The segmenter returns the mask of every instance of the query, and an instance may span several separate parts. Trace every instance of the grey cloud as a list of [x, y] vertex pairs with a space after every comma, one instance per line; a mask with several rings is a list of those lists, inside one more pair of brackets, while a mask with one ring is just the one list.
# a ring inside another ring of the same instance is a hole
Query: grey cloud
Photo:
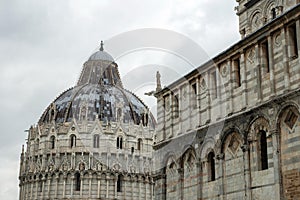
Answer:
[[[148, 1], [132, 0], [128, 1], [118, 0], [106, 1], [90, 0], [66, 0], [62, 1], [44, 0], [0, 0], [0, 91], [1, 95], [0, 104], [0, 123], [1, 127], [0, 142], [0, 172], [1, 177], [0, 185], [5, 187], [0, 187], [0, 199], [12, 200], [17, 198], [18, 192], [18, 161], [21, 149], [21, 145], [25, 143], [26, 134], [23, 130], [28, 129], [30, 125], [35, 124], [44, 110], [52, 100], [64, 90], [74, 85], [79, 75], [82, 65], [90, 55], [97, 47], [101, 39], [108, 40], [114, 36], [127, 31], [143, 28], [163, 28], [176, 31], [189, 37], [198, 43], [205, 51], [215, 54], [227, 47], [229, 43], [234, 42], [238, 37], [236, 24], [236, 20], [233, 9], [234, 1], [202, 1], [194, 0], [188, 1], [178, 0], [158, 1], [160, 0]], [[151, 59], [151, 55], [144, 55], [136, 62], [128, 60], [119, 64], [120, 69], [129, 66], [138, 67], [121, 75], [130, 88], [137, 91], [140, 97], [153, 104], [153, 98], [143, 96], [142, 88], [149, 89], [155, 85], [155, 71], [159, 65], [170, 67], [175, 66], [182, 67], [181, 63], [168, 57], [161, 56], [161, 60], [154, 61], [155, 67], [147, 68], [149, 76], [147, 80], [149, 87], [134, 85], [143, 82], [138, 78], [132, 82], [128, 76], [140, 77]], [[167, 79], [166, 73], [161, 66], [163, 81], [172, 81]], [[174, 73], [180, 76], [183, 72], [175, 68]], [[225, 30], [226, 23], [234, 24]], [[176, 9], [180, 9], [180, 13], [176, 13]], [[188, 3], [190, 5], [180, 7]]]

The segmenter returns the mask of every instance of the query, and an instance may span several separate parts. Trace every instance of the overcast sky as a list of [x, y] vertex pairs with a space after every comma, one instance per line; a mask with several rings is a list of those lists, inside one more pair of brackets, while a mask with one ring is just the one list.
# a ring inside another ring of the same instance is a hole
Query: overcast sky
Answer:
[[[0, 0], [0, 90], [1, 94], [0, 107], [0, 121], [1, 125], [0, 144], [0, 199], [13, 200], [18, 198], [18, 186], [19, 158], [21, 150], [21, 145], [25, 143], [26, 134], [24, 130], [35, 124], [44, 110], [61, 92], [75, 85], [78, 78], [83, 64], [93, 52], [99, 48], [100, 39], [108, 42], [105, 50], [109, 49], [117, 55], [111, 54], [116, 58], [125, 87], [138, 94], [154, 110], [154, 97], [144, 97], [143, 92], [155, 89], [155, 70], [162, 71], [162, 84], [167, 84], [191, 70], [197, 62], [192, 65], [187, 64], [189, 60], [189, 56], [193, 54], [206, 58], [213, 57], [239, 40], [238, 27], [238, 19], [234, 12], [235, 0], [135, 0], [46, 0]], [[175, 47], [161, 48], [165, 46], [159, 43], [152, 49], [143, 48], [143, 44], [139, 44], [139, 50], [133, 49], [130, 45], [136, 42], [133, 37], [146, 39], [151, 36], [149, 30], [154, 30], [154, 33], [162, 33], [163, 37], [156, 39], [164, 44], [170, 38], [181, 38], [191, 49], [178, 55], [170, 53]], [[140, 77], [148, 77], [146, 81]]]

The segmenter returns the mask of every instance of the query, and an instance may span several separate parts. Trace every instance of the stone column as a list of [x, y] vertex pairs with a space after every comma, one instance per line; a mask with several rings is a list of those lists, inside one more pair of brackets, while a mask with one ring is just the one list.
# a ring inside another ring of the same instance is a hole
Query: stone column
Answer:
[[297, 53], [298, 57], [297, 61], [298, 59], [298, 65], [299, 63], [300, 49], [300, 36], [299, 38], [300, 32], [300, 21], [299, 18], [296, 22], [296, 32], [297, 38], [296, 36], [297, 42], [297, 46], [298, 52]]
[[153, 192], [154, 182], [152, 178], [151, 177], [150, 188], [150, 200], [153, 200], [153, 195], [154, 197]]
[[281, 178], [280, 159], [279, 151], [280, 147], [279, 140], [279, 132], [276, 128], [271, 130], [270, 131], [271, 136], [272, 138], [273, 150], [273, 154], [274, 172], [274, 176], [275, 188], [276, 188], [274, 192], [275, 192], [275, 199], [278, 200], [282, 199], [283, 198], [282, 193], [283, 189], [282, 191], [281, 182], [282, 182]]
[[123, 179], [124, 184], [124, 188], [123, 186], [124, 190], [123, 193], [124, 197], [122, 198], [126, 199], [126, 194], [127, 180], [127, 176], [125, 179], [125, 175]]
[[183, 186], [184, 182], [183, 184], [184, 180], [184, 169], [182, 168], [178, 168], [177, 171], [179, 176], [178, 177], [178, 198], [179, 200], [183, 200], [183, 188], [184, 184]]
[[66, 188], [66, 184], [67, 176], [65, 173], [63, 176], [63, 198], [65, 198]]
[[98, 198], [101, 198], [101, 177], [98, 176], [98, 180], [97, 193]]
[[117, 184], [118, 178], [118, 174], [116, 174], [114, 178], [114, 196], [116, 200], [117, 198], [118, 195], [117, 194]]
[[138, 199], [141, 199], [141, 177], [139, 176], [137, 181], [139, 182], [137, 182], [138, 186]]
[[73, 193], [74, 189], [72, 188], [74, 188], [74, 184], [75, 180], [74, 182], [75, 178], [75, 175], [73, 174], [71, 178], [71, 197], [73, 197]]
[[224, 177], [225, 179], [224, 174], [224, 167], [223, 169], [225, 155], [223, 154], [225, 153], [220, 153], [216, 155], [215, 160], [218, 162], [216, 162], [218, 166], [218, 169], [216, 170], [217, 174], [217, 180], [219, 184], [219, 191], [220, 199], [226, 199], [224, 188], [225, 182]]
[[88, 194], [89, 198], [91, 198], [91, 194], [92, 184], [92, 175], [93, 174], [89, 173], [89, 196]]
[[27, 199], [28, 189], [28, 182], [27, 177], [24, 183], [24, 192], [23, 196], [24, 200]]
[[19, 183], [19, 189], [20, 187], [19, 196], [19, 200], [23, 200], [22, 196], [23, 192], [23, 187], [22, 183]]
[[43, 154], [42, 159], [42, 165], [41, 169], [44, 170], [46, 169], [47, 165], [47, 155], [45, 154]]
[[36, 184], [35, 188], [36, 186], [35, 191], [35, 197], [37, 200], [38, 196], [39, 185], [39, 181], [38, 177], [35, 181], [35, 186]]
[[206, 94], [207, 92], [206, 97], [207, 95], [206, 100], [207, 100], [206, 113], [206, 122], [204, 123], [209, 124], [211, 121], [211, 101], [212, 101], [210, 93], [211, 93], [211, 87], [210, 78], [210, 74], [207, 72], [205, 72], [206, 80], [207, 80], [206, 85]]
[[45, 175], [43, 175], [42, 180], [42, 190], [41, 197], [43, 200], [44, 196], [45, 186], [46, 178], [45, 180]]
[[133, 184], [134, 182], [132, 178], [131, 183], [131, 194], [132, 200], [134, 198], [133, 195], [133, 190], [134, 192], [133, 188]]
[[80, 174], [81, 179], [80, 182], [80, 197], [82, 197], [83, 191], [83, 184], [85, 177], [84, 179], [84, 175], [82, 171]]
[[197, 163], [196, 161], [197, 175], [197, 185], [198, 183], [197, 192], [197, 199], [201, 199], [202, 197], [202, 174], [201, 163], [199, 160]]
[[248, 144], [245, 144], [241, 146], [243, 152], [244, 170], [244, 178], [245, 186], [244, 184], [245, 190], [245, 199], [248, 200], [252, 200], [251, 185], [250, 165], [250, 154], [249, 149], [250, 149]]
[[108, 174], [106, 174], [106, 197], [108, 200], [109, 195], [108, 197], [109, 193], [109, 178], [110, 178]]
[[245, 52], [242, 52], [240, 56], [240, 77], [242, 93], [243, 98], [243, 102], [242, 109], [246, 109], [248, 104], [247, 87], [247, 71], [246, 67]]
[[55, 177], [56, 181], [55, 192], [55, 198], [57, 198], [58, 192], [58, 186], [59, 178], [59, 174], [56, 174]]
[[51, 180], [52, 179], [50, 174], [48, 177], [48, 189], [47, 193], [46, 198], [50, 198], [50, 194]]
[[273, 41], [271, 36], [269, 35], [267, 39], [268, 43], [268, 55], [267, 55], [269, 59], [269, 64], [270, 82], [271, 96], [275, 96], [276, 95], [275, 84], [274, 66], [273, 47]]
[[233, 81], [233, 74], [232, 74], [234, 63], [232, 60], [228, 60], [229, 72], [229, 94], [228, 101], [227, 101], [229, 105], [228, 114], [228, 115], [232, 115], [234, 111], [233, 98], [233, 91], [234, 87], [233, 83], [232, 79]]
[[145, 187], [145, 199], [147, 200], [148, 199], [147, 196], [147, 185], [148, 183], [147, 178], [144, 183]]
[[288, 42], [287, 31], [285, 27], [283, 27], [282, 30], [283, 39], [282, 42], [283, 62], [284, 74], [284, 78], [285, 88], [283, 88], [287, 91], [289, 91], [290, 87], [290, 83], [289, 70], [289, 64], [288, 47]]
[[35, 181], [31, 180], [30, 183], [31, 188], [30, 191], [30, 197], [32, 200], [33, 196], [33, 182]]
[[[220, 70], [216, 70], [216, 77], [217, 99], [218, 103], [217, 103], [216, 107], [219, 111], [219, 113], [217, 117], [215, 118], [218, 120], [224, 118], [223, 105], [223, 93], [224, 95], [223, 89], [222, 91], [224, 85], [223, 84], [221, 80], [221, 77]], [[216, 66], [216, 69], [218, 69], [218, 66]]]
[[261, 52], [260, 48], [258, 44], [256, 44], [255, 46], [255, 50], [257, 57], [256, 55], [256, 59], [255, 61], [256, 65], [255, 69], [256, 71], [255, 75], [256, 73], [257, 83], [257, 97], [258, 103], [261, 102], [262, 98], [262, 88], [261, 75], [262, 77], [261, 70]]

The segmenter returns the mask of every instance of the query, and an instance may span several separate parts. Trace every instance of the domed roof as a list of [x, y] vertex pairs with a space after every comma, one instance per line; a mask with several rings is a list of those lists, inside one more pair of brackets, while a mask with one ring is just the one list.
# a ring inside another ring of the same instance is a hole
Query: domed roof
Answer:
[[[120, 122], [127, 123], [132, 122], [137, 125], [141, 123], [145, 126], [155, 127], [155, 120], [153, 116], [149, 111], [148, 107], [134, 94], [123, 88], [119, 73], [117, 64], [113, 62], [108, 64], [101, 59], [96, 61], [91, 61], [91, 59], [95, 54], [93, 54], [88, 61], [84, 64], [82, 72], [78, 82], [76, 86], [64, 92], [51, 103], [40, 118], [39, 123], [46, 123], [54, 121], [58, 123], [70, 122], [73, 119], [80, 121], [84, 120], [89, 121], [93, 121], [97, 119], [104, 122]], [[110, 56], [112, 62], [113, 58], [111, 56], [103, 51], [103, 42], [99, 51]]]
[[99, 50], [99, 51], [96, 52], [92, 54], [89, 58], [89, 60], [102, 60], [107, 61], [114, 62], [114, 60], [112, 56], [106, 52], [104, 50], [103, 45], [103, 41], [101, 41], [101, 46]]
[[151, 113], [149, 113], [146, 105], [136, 96], [132, 93], [122, 88], [106, 85], [87, 84], [89, 85], [77, 86], [66, 91], [59, 96], [46, 110], [38, 123], [48, 122], [53, 120], [58, 123], [69, 122], [74, 118], [78, 121], [82, 120], [93, 121], [97, 118], [101, 121], [108, 122], [108, 121], [113, 122], [121, 121], [125, 123], [132, 122], [137, 125], [141, 123], [145, 125], [150, 125], [150, 127], [154, 127], [155, 123], [154, 119]]

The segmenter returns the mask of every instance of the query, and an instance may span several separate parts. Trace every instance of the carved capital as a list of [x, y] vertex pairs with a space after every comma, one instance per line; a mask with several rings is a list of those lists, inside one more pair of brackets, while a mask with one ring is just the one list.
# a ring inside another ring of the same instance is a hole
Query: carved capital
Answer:
[[247, 144], [245, 144], [241, 146], [242, 151], [245, 152], [249, 150], [249, 145]]
[[225, 154], [224, 153], [220, 153], [216, 155], [216, 159], [219, 160], [223, 160], [225, 158]]
[[180, 175], [181, 174], [184, 172], [184, 169], [182, 168], [178, 168], [177, 171]]
[[274, 135], [277, 136], [279, 135], [279, 131], [276, 129], [271, 129], [273, 130], [269, 130], [270, 136]]

